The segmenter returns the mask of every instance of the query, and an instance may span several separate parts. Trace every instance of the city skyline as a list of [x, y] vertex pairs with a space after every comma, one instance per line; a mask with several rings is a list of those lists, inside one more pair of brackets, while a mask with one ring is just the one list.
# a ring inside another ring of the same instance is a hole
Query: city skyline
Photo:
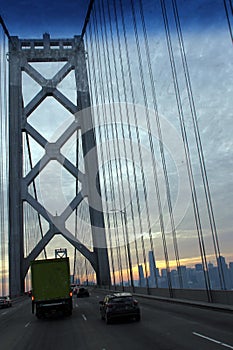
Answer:
[[[171, 285], [173, 288], [196, 289], [206, 289], [204, 274], [203, 263], [197, 263], [193, 269], [184, 265], [180, 265], [177, 270], [174, 268], [170, 270], [171, 280]], [[208, 264], [208, 275], [210, 282], [210, 286], [212, 290], [217, 290], [222, 289], [220, 280], [223, 275], [224, 284], [227, 290], [233, 290], [233, 260], [227, 264], [224, 257], [220, 256], [218, 260], [216, 265], [210, 262]], [[138, 266], [139, 275], [139, 279], [135, 282], [138, 286], [142, 287], [146, 287], [148, 281], [148, 287], [153, 288], [168, 288], [168, 284], [167, 269], [164, 268], [158, 269], [155, 261], [152, 250], [148, 252], [149, 258], [149, 274], [146, 278], [142, 264]], [[181, 288], [180, 283], [184, 284]]]

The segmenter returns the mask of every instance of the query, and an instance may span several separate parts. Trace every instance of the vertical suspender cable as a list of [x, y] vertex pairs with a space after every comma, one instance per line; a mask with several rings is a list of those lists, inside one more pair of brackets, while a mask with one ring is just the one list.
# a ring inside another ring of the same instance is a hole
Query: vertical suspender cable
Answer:
[[163, 0], [161, 0], [161, 4], [166, 34], [167, 43], [172, 72], [173, 78], [174, 87], [175, 91], [180, 122], [182, 136], [184, 147], [189, 178], [192, 196], [194, 210], [194, 214], [196, 223], [200, 252], [203, 265], [204, 269], [204, 274], [207, 294], [209, 302], [211, 301], [210, 288], [208, 274], [206, 270], [207, 265], [203, 235], [198, 207], [196, 192], [194, 180], [192, 171], [190, 155], [189, 154], [189, 149], [184, 121], [182, 104], [181, 101], [178, 81], [175, 62], [172, 45], [169, 26], [168, 21], [166, 8], [165, 4]]
[[0, 258], [2, 267], [1, 272], [1, 278], [2, 280], [0, 292], [3, 295], [5, 295], [7, 290], [7, 286], [6, 282], [7, 278], [6, 263], [6, 256], [7, 236], [8, 226], [6, 225], [7, 213], [6, 207], [8, 206], [6, 192], [7, 185], [6, 181], [7, 177], [7, 159], [3, 156], [7, 154], [6, 149], [7, 151], [8, 136], [6, 131], [7, 129], [7, 114], [6, 101], [7, 97], [6, 92], [7, 90], [6, 81], [6, 35], [1, 29], [0, 36], [0, 99], [1, 104], [0, 109], [0, 117], [1, 121], [0, 134], [1, 140], [0, 149], [2, 157], [0, 163], [0, 183], [1, 203], [0, 220], [1, 218], [0, 227], [1, 231], [0, 233], [1, 237], [0, 244]]
[[[166, 167], [163, 144], [162, 139], [162, 135], [159, 117], [155, 85], [152, 68], [149, 45], [146, 27], [144, 14], [143, 5], [141, 0], [139, 0], [140, 14], [142, 25], [144, 37], [146, 53], [147, 62], [150, 80], [152, 96], [154, 111], [155, 111], [156, 121], [159, 138], [159, 142], [161, 157], [164, 161], [163, 164], [165, 165], [163, 169], [166, 174]], [[161, 198], [159, 187], [157, 171], [156, 166], [155, 153], [154, 148], [153, 141], [151, 137], [151, 131], [150, 120], [148, 120], [148, 125], [150, 133], [150, 144], [152, 155], [154, 178], [155, 185], [159, 212], [159, 218], [162, 237], [167, 274], [169, 291], [172, 296], [172, 286], [170, 272], [169, 260], [166, 240], [164, 223], [162, 207]]]
[[[150, 117], [149, 119], [148, 101], [147, 96], [144, 76], [141, 50], [139, 40], [135, 10], [134, 2], [132, 0], [131, 2], [131, 7], [133, 18], [133, 22], [134, 32], [136, 43], [137, 49], [137, 53], [139, 65], [139, 70], [142, 89], [145, 107], [146, 120], [147, 124], [149, 141], [151, 150], [152, 163], [152, 167], [155, 175], [155, 159], [153, 159], [154, 154], [153, 151], [153, 144], [151, 132]], [[149, 235], [150, 245], [151, 250], [154, 254], [154, 248], [151, 229], [151, 223], [149, 209], [147, 190], [144, 171], [141, 148], [140, 149], [140, 154], [141, 174], [142, 178], [144, 195], [146, 208], [146, 215], [148, 231]], [[156, 280], [157, 283], [157, 276], [155, 276]]]
[[[116, 31], [118, 44], [118, 48], [120, 61], [120, 65], [121, 77], [123, 85], [123, 90], [124, 98], [126, 102], [126, 106], [127, 126], [130, 144], [130, 147], [132, 159], [133, 174], [134, 180], [135, 190], [137, 202], [137, 211], [139, 219], [139, 224], [140, 232], [142, 232], [142, 228], [141, 211], [139, 200], [139, 192], [137, 182], [135, 164], [134, 153], [132, 137], [131, 127], [129, 117], [129, 113], [127, 101], [126, 88], [125, 76], [123, 66], [122, 50], [121, 45], [119, 30], [119, 26], [117, 12], [116, 4], [115, 0], [114, 1], [114, 17], [116, 25]], [[122, 118], [122, 114], [120, 113], [121, 120], [122, 134], [123, 135], [125, 135], [124, 126]], [[121, 97], [119, 90], [118, 93], [118, 97], [120, 102], [122, 99], [122, 95]], [[142, 248], [144, 247], [143, 244], [143, 237], [142, 235], [141, 240]], [[145, 254], [143, 255], [144, 259], [145, 267], [146, 268]], [[121, 17], [123, 22], [123, 15], [121, 10]], [[116, 80], [120, 79], [119, 78], [117, 74], [116, 76]], [[144, 254], [145, 253], [144, 249], [143, 250]]]
[[[233, 34], [231, 25], [230, 18], [228, 11], [228, 9], [227, 5], [226, 0], [223, 0], [224, 6], [225, 11], [228, 25], [229, 30], [232, 43], [233, 43]], [[231, 13], [233, 14], [233, 6], [230, 0], [229, 1], [231, 9]]]
[[229, 0], [229, 4], [231, 9], [231, 13], [233, 16], [233, 4], [232, 0]]
[[[119, 142], [118, 133], [118, 126], [115, 122], [115, 127], [114, 129], [113, 116], [117, 117], [116, 116], [115, 105], [111, 105], [111, 100], [110, 92], [111, 94], [113, 89], [112, 87], [113, 83], [110, 64], [109, 51], [107, 36], [106, 24], [106, 20], [104, 11], [104, 7], [102, 7], [103, 11], [103, 14], [100, 13], [100, 19], [101, 33], [103, 45], [104, 61], [106, 80], [110, 82], [110, 88], [107, 89], [108, 100], [109, 106], [111, 106], [110, 115], [110, 122], [112, 134], [113, 142], [113, 156], [115, 160], [115, 175], [117, 183], [118, 191], [120, 206], [119, 208], [115, 208], [121, 216], [121, 222], [123, 231], [123, 235], [125, 244], [125, 256], [128, 281], [133, 286], [132, 266], [130, 249], [129, 248], [129, 242], [128, 231], [127, 220], [124, 220], [124, 216], [121, 208], [126, 208], [125, 189], [124, 190], [123, 179], [122, 162]], [[126, 170], [128, 173], [128, 164], [126, 164]], [[120, 180], [118, 176], [117, 176], [120, 172]], [[107, 135], [108, 141], [110, 137]], [[118, 163], [119, 164], [119, 172], [118, 170]], [[107, 82], [106, 84], [107, 88], [108, 86]], [[103, 16], [103, 21], [101, 20]], [[130, 279], [128, 278], [130, 274]], [[107, 118], [106, 121], [108, 123]]]
[[[104, 91], [101, 57], [99, 43], [98, 30], [96, 14], [94, 10], [94, 17], [93, 22], [94, 20], [95, 36], [96, 49], [97, 63], [97, 72], [99, 72], [99, 77], [98, 81], [100, 82], [100, 94], [101, 104], [103, 107], [105, 102]], [[103, 146], [105, 142], [106, 148], [106, 152], [110, 160], [109, 148], [106, 141], [108, 136], [106, 129], [107, 126], [106, 123], [105, 113], [103, 113], [104, 120], [102, 121], [100, 117], [100, 111], [98, 114], [98, 119], [100, 138], [100, 145], [102, 162], [104, 165], [105, 161]], [[117, 253], [118, 268], [119, 278], [123, 287], [122, 259], [121, 258], [120, 246], [119, 242], [117, 216], [113, 215], [115, 239], [115, 245]], [[108, 162], [107, 166], [108, 170], [109, 183], [110, 187], [109, 188], [111, 201], [116, 205], [116, 196], [113, 179], [112, 166], [111, 162]], [[108, 203], [108, 194], [106, 191], [107, 215], [109, 221], [110, 209]], [[107, 190], [106, 174], [105, 167], [103, 167], [104, 182], [104, 186]], [[104, 134], [101, 133], [104, 132]]]
[[[97, 82], [95, 66], [95, 60], [93, 43], [92, 34], [92, 26], [90, 23], [89, 27], [89, 41], [88, 38], [87, 37], [86, 46], [87, 44], [88, 58], [89, 76], [93, 79], [93, 83], [89, 86], [94, 86], [93, 99], [92, 104], [96, 103], [97, 106], [98, 104], [98, 99]], [[111, 261], [113, 272], [113, 281], [115, 287], [115, 272], [113, 255], [112, 246], [112, 238], [110, 234], [109, 237], [110, 245]], [[101, 159], [103, 159], [103, 154], [101, 138], [101, 134], [98, 133], [100, 140], [100, 145]], [[107, 222], [108, 234], [110, 231], [110, 223], [109, 216], [107, 216]], [[105, 167], [103, 167], [103, 175], [104, 181], [106, 184], [105, 180], [106, 178], [105, 171]], [[105, 198], [107, 198], [107, 188], [105, 184], [104, 189]], [[90, 40], [90, 49], [88, 46], [88, 40], [89, 42]], [[95, 128], [95, 133], [97, 133], [97, 128]], [[96, 99], [94, 102], [94, 95]], [[91, 72], [91, 67], [92, 69], [92, 75]], [[91, 92], [93, 89], [92, 87]]]
[[[149, 131], [148, 134], [151, 152], [152, 164], [156, 193], [158, 197], [158, 204], [160, 216], [160, 225], [163, 220], [163, 213], [162, 213], [160, 197], [156, 164], [154, 148], [152, 137], [151, 128], [151, 124], [149, 114], [148, 105], [148, 101], [144, 76], [143, 71], [142, 57], [139, 40], [136, 20], [135, 9], [133, 1], [131, 1], [131, 4], [133, 15], [134, 28], [137, 46], [138, 55], [139, 61], [139, 65], [140, 75], [143, 93], [145, 106], [146, 106], [146, 117], [147, 127]], [[157, 105], [156, 101], [155, 88], [153, 80], [153, 76], [151, 66], [148, 42], [143, 9], [141, 1], [139, 1], [141, 21], [142, 23], [144, 40], [145, 44], [147, 62], [149, 70], [150, 81], [152, 90], [153, 101], [156, 114], [158, 117]], [[166, 263], [169, 289], [172, 296], [172, 288], [171, 284], [169, 263], [168, 256], [166, 256]], [[176, 250], [176, 259], [179, 265], [179, 259], [178, 246], [176, 240], [175, 228], [173, 231], [173, 239]], [[151, 233], [151, 229], [149, 230], [151, 246], [152, 251], [154, 251], [153, 247], [153, 243]], [[163, 229], [164, 234], [164, 224], [162, 223], [161, 229]], [[150, 226], [150, 219], [148, 216], [148, 222]], [[166, 239], [164, 236], [164, 240], [166, 243]], [[170, 190], [169, 193], [170, 196]], [[157, 281], [157, 275], [156, 278]]]
[[88, 8], [85, 19], [81, 34], [81, 41], [82, 41], [86, 32], [87, 26], [89, 22], [92, 11], [93, 6], [94, 4], [94, 0], [90, 0]]
[[[98, 99], [97, 80], [96, 75], [97, 67], [95, 70], [94, 51], [92, 36], [92, 27], [90, 24], [89, 28], [90, 34], [91, 50], [93, 73], [94, 81], [95, 95], [97, 100], [96, 101], [97, 106], [98, 104]], [[108, 207], [107, 208], [107, 219], [109, 236], [110, 244], [111, 260], [113, 271], [114, 286], [116, 285], [115, 274], [114, 258], [113, 247], [113, 243], [110, 231], [111, 223], [110, 225], [109, 212]], [[101, 158], [103, 162], [104, 160], [103, 150], [102, 133], [100, 127], [100, 122], [99, 111], [97, 110], [99, 125], [99, 130], [98, 128], [99, 133], [100, 143], [100, 148]], [[107, 202], [108, 194], [108, 190], [106, 184], [106, 171], [104, 166], [103, 168], [103, 176], [105, 185], [104, 188], [105, 195], [107, 206], [108, 206], [108, 201]], [[118, 266], [119, 264], [119, 253], [117, 250], [118, 260]], [[110, 170], [109, 165], [108, 163], [108, 168], [110, 172]], [[115, 218], [114, 216], [114, 220], [115, 222]], [[114, 224], [115, 228], [116, 224]], [[120, 270], [120, 265], [119, 268]]]
[[[100, 45], [99, 34], [97, 40], [100, 62], [101, 81], [102, 101], [103, 110], [104, 130], [104, 141], [105, 139], [107, 158], [111, 161], [108, 162], [111, 187], [112, 195], [114, 206], [113, 210], [117, 209], [117, 195], [121, 204], [121, 193], [119, 184], [119, 180], [117, 175], [118, 171], [117, 166], [117, 161], [116, 152], [115, 155], [114, 167], [115, 169], [115, 177], [114, 179], [113, 172], [112, 160], [109, 142], [110, 141], [109, 134], [109, 129], [107, 117], [106, 113], [107, 113], [105, 105], [106, 104], [104, 92], [107, 87], [108, 102], [110, 102], [109, 91], [107, 81], [104, 82], [102, 73], [104, 65], [106, 78], [107, 80], [106, 63], [105, 47], [103, 47], [103, 64], [102, 66], [101, 57]], [[102, 19], [101, 12], [99, 12], [100, 26], [100, 30], [102, 37], [102, 42], [103, 40], [102, 23]], [[118, 252], [122, 262], [119, 236], [118, 239]], [[117, 183], [118, 190], [115, 190], [115, 183]], [[120, 170], [120, 177], [122, 182], [122, 173]], [[125, 243], [125, 234], [123, 230], [124, 243]], [[127, 264], [126, 252], [125, 248], [125, 259]], [[119, 230], [117, 225], [117, 234], [119, 234]], [[115, 215], [116, 223], [117, 221], [117, 215]], [[123, 263], [121, 263], [121, 268], [123, 269]], [[127, 245], [124, 244], [124, 249]], [[123, 277], [123, 270], [121, 273]], [[96, 21], [96, 15], [95, 18]], [[97, 28], [97, 23], [96, 26]], [[110, 113], [111, 115], [111, 110]], [[123, 285], [123, 280], [122, 283]]]
[[[139, 256], [137, 242], [136, 234], [136, 230], [134, 214], [134, 209], [132, 203], [132, 193], [129, 172], [127, 157], [126, 143], [125, 142], [126, 138], [125, 129], [123, 121], [122, 111], [121, 104], [119, 104], [119, 109], [121, 124], [120, 122], [123, 142], [123, 148], [124, 156], [126, 160], [126, 171], [128, 187], [129, 194], [130, 208], [131, 217], [133, 228], [133, 232], [134, 242], [136, 257], [137, 267], [139, 264]], [[107, 2], [107, 7], [108, 19], [110, 28], [111, 44], [113, 61], [114, 67], [114, 71], [115, 81], [118, 99], [119, 103], [121, 100], [119, 84], [117, 69], [116, 58], [116, 52], [114, 43], [113, 34], [112, 19], [110, 9], [109, 2]], [[111, 91], [113, 103], [113, 109], [115, 105], [114, 104], [115, 100], [113, 86], [111, 86]], [[132, 270], [132, 266], [130, 266], [131, 282], [133, 289], [134, 287], [133, 283]], [[118, 140], [118, 129], [116, 121], [115, 122], [116, 139]], [[108, 60], [109, 72], [111, 71], [110, 60]], [[117, 141], [118, 151], [120, 155], [119, 145]], [[116, 112], [114, 108], [114, 115], [116, 119]], [[102, 5], [104, 9], [103, 3], [103, 0], [102, 0]], [[113, 126], [113, 120], [112, 124]]]
[[[133, 116], [134, 118], [136, 135], [139, 154], [142, 180], [143, 182], [143, 169], [142, 160], [141, 145], [138, 125], [136, 111], [135, 100], [135, 96], [132, 79], [132, 75], [129, 57], [128, 42], [127, 38], [125, 22], [125, 18], [123, 8], [122, 1], [120, 0], [120, 10], [123, 29], [124, 42], [126, 51], [126, 56], [127, 66], [129, 77], [130, 88], [133, 105]], [[137, 202], [139, 218], [140, 229], [143, 254], [144, 265], [146, 277], [146, 283], [148, 294], [149, 292], [148, 275], [147, 258], [146, 260], [145, 246], [143, 234], [142, 218], [140, 200], [138, 190], [136, 194], [137, 198]], [[131, 142], [132, 147], [132, 139], [131, 128], [129, 120], [129, 113], [127, 109], [127, 116], [128, 126]], [[114, 2], [115, 18], [117, 22], [117, 16], [115, 0]], [[127, 101], [126, 95], [125, 82], [124, 83], [124, 88], [125, 100]], [[136, 172], [134, 175], [134, 180], [136, 183]], [[128, 104], [126, 101], [126, 107], [128, 110]], [[122, 54], [121, 57], [121, 65], [122, 63]], [[133, 156], [133, 150], [131, 147], [132, 154]], [[118, 30], [118, 37], [119, 35], [119, 28]], [[123, 71], [123, 65], [122, 67], [122, 73]], [[134, 170], [135, 173], [135, 167]]]
[[218, 265], [220, 269], [219, 273], [220, 283], [222, 289], [226, 289], [225, 277], [224, 276], [220, 250], [216, 225], [212, 202], [211, 194], [209, 184], [205, 162], [205, 159], [202, 144], [198, 123], [196, 109], [193, 95], [191, 82], [186, 55], [181, 27], [180, 23], [178, 10], [176, 0], [172, 1], [179, 41], [181, 53], [183, 67], [185, 75], [186, 83], [186, 87], [188, 94], [190, 107], [194, 128], [196, 142], [198, 150], [198, 153], [201, 171], [204, 188], [209, 219], [214, 247], [216, 259], [219, 258], [219, 263]]
[[1, 25], [4, 32], [8, 39], [11, 43], [14, 47], [14, 44], [8, 30], [6, 25], [1, 15], [0, 16], [0, 25]]

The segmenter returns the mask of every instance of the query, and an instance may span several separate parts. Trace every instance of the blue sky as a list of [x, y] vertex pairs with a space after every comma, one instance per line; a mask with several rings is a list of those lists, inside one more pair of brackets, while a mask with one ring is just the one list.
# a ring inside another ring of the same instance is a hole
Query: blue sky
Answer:
[[[81, 32], [88, 6], [89, 1], [81, 0], [57, 1], [53, 0], [49, 1], [21, 0], [18, 1], [14, 0], [2, 1], [0, 5], [0, 12], [8, 28], [11, 35], [16, 35], [20, 37], [41, 37], [42, 33], [49, 32], [54, 37], [64, 37], [77, 35]], [[212, 25], [217, 32], [222, 26], [226, 26], [226, 20], [223, 8], [223, 0], [177, 0], [179, 8], [183, 26], [195, 31], [204, 30]], [[152, 26], [162, 26], [162, 23], [153, 15], [155, 11], [160, 10], [160, 1], [154, 1], [148, 0], [142, 2], [146, 12], [151, 14], [150, 22]], [[130, 3], [123, 1], [124, 10], [127, 12]], [[171, 1], [167, 1], [168, 11], [169, 13]], [[95, 5], [98, 6], [98, 0]], [[135, 5], [137, 9], [137, 1]]]
[[11, 35], [27, 38], [27, 37], [34, 38], [32, 37], [40, 38], [44, 32], [48, 32], [54, 37], [67, 37], [80, 34], [85, 18], [88, 5], [88, 1], [77, 0], [61, 1], [53, 1], [55, 0], [47, 1], [43, 0], [39, 1], [19, 0], [20, 1], [11, 0], [7, 1], [1, 1], [0, 10], [2, 16], [6, 24]]

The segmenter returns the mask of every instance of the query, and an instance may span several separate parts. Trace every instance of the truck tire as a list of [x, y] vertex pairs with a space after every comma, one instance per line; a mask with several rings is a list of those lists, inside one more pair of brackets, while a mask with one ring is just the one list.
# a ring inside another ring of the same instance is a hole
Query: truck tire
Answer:
[[42, 312], [41, 311], [37, 311], [36, 313], [36, 317], [39, 319], [42, 319], [43, 317]]
[[36, 316], [38, 319], [42, 319], [44, 316], [44, 312], [43, 308], [42, 308], [38, 305], [36, 305]]
[[67, 316], [71, 316], [72, 314], [72, 309], [71, 309], [67, 311]]
[[67, 316], [71, 316], [72, 314], [72, 307], [67, 307], [64, 311], [64, 315]]

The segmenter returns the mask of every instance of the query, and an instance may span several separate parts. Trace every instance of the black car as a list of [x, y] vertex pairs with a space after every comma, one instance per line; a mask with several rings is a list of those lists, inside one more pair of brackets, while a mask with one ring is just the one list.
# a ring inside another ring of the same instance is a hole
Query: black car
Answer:
[[89, 297], [89, 292], [87, 288], [82, 287], [78, 289], [77, 294], [77, 298], [88, 297]]
[[12, 306], [12, 302], [9, 296], [0, 296], [0, 308], [9, 307], [11, 307]]
[[140, 315], [140, 308], [138, 304], [138, 301], [133, 297], [131, 293], [112, 293], [114, 294], [106, 295], [104, 299], [104, 300], [99, 302], [100, 306], [100, 310], [101, 318], [106, 321], [107, 324], [111, 323], [111, 321], [119, 319], [124, 319], [126, 318], [131, 319], [135, 319], [136, 321], [140, 321], [141, 316]]

